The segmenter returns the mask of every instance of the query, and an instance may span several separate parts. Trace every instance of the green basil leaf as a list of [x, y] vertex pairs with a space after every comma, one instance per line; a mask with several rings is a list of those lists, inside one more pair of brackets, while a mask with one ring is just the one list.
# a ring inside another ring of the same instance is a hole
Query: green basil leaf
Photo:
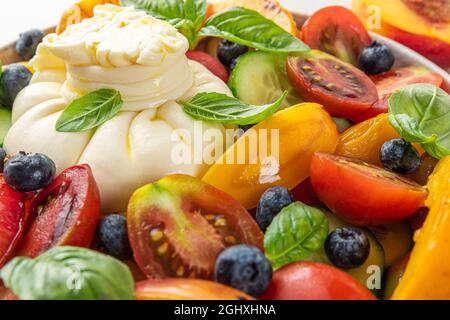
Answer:
[[288, 93], [284, 92], [282, 96], [276, 101], [274, 103], [260, 106], [255, 106], [244, 103], [237, 99], [220, 93], [201, 93], [194, 96], [190, 102], [179, 101], [178, 103], [184, 107], [184, 111], [191, 116], [196, 119], [227, 124], [242, 125], [248, 125], [258, 123], [269, 117], [279, 108]]
[[436, 158], [440, 159], [450, 154], [450, 95], [443, 90], [431, 84], [413, 84], [393, 94], [389, 100], [389, 114], [388, 119], [392, 125], [405, 140], [416, 143], [420, 143], [427, 153]]
[[80, 132], [89, 130], [99, 126], [109, 120], [117, 114], [121, 108], [123, 104], [121, 97], [120, 92], [112, 89], [100, 89], [73, 101], [64, 111], [58, 119], [56, 123], [56, 130], [60, 132]]
[[285, 53], [309, 51], [309, 47], [296, 37], [295, 37], [278, 25], [255, 11], [239, 7], [235, 7], [218, 13], [209, 18], [206, 22], [203, 28], [199, 31], [198, 36], [203, 37], [209, 36], [222, 38], [237, 43], [263, 51]]
[[322, 211], [316, 208], [308, 206], [300, 202], [296, 202], [284, 208], [273, 220], [266, 232], [264, 242], [264, 246], [267, 257], [272, 264], [275, 270], [287, 264], [307, 259], [314, 253], [320, 250], [323, 246], [328, 234], [328, 220]]
[[133, 6], [137, 9], [145, 10], [150, 15], [161, 20], [163, 20], [171, 24], [179, 30], [189, 41], [193, 48], [197, 43], [196, 31], [201, 27], [206, 16], [207, 5], [206, 0], [126, 0], [121, 0], [121, 4], [125, 6]]
[[134, 299], [134, 281], [130, 271], [125, 264], [111, 257], [88, 249], [76, 247], [60, 247], [53, 248], [34, 259], [26, 257], [16, 257], [0, 270], [0, 274], [5, 286], [10, 289], [20, 298], [24, 300], [129, 300]]

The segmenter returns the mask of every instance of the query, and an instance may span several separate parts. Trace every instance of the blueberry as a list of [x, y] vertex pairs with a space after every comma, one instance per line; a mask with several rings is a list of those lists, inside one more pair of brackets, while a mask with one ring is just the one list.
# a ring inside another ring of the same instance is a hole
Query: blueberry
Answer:
[[237, 58], [232, 60], [231, 64], [228, 67], [229, 72], [232, 72], [234, 69], [237, 63], [238, 63], [239, 57]]
[[15, 190], [21, 192], [25, 192], [34, 191], [46, 187], [51, 183], [56, 172], [55, 164], [48, 156], [41, 154], [26, 154], [25, 152], [21, 152], [14, 156], [7, 161], [4, 167], [4, 177], [7, 184]]
[[7, 66], [3, 72], [1, 80], [1, 84], [4, 88], [6, 92], [7, 98], [6, 104], [11, 107], [13, 103], [19, 92], [28, 85], [31, 79], [32, 74], [26, 67], [21, 64], [13, 64], [8, 66]]
[[395, 57], [391, 51], [388, 47], [375, 41], [369, 46], [362, 51], [359, 57], [359, 66], [361, 70], [368, 74], [378, 74], [389, 71], [392, 67], [395, 61]]
[[343, 269], [351, 269], [356, 268], [364, 264], [368, 257], [370, 252], [370, 243], [364, 231], [360, 229], [351, 227], [345, 227], [336, 229], [328, 235], [324, 246], [326, 254], [329, 260], [336, 266]]
[[239, 129], [240, 129], [244, 132], [248, 131], [250, 129], [255, 125], [253, 124], [249, 125], [239, 125]]
[[236, 245], [225, 250], [218, 256], [215, 268], [215, 280], [220, 283], [227, 285], [255, 297], [259, 296], [265, 292], [271, 282], [272, 276], [272, 266], [263, 253], [258, 248], [247, 245]]
[[126, 219], [123, 215], [117, 214], [111, 214], [101, 219], [97, 231], [97, 236], [100, 241], [100, 246], [104, 249], [106, 253], [118, 259], [123, 260], [128, 260], [132, 258], [132, 252], [129, 241], [128, 236], [127, 223]]
[[256, 211], [256, 220], [261, 229], [261, 230], [265, 231], [272, 221], [275, 216], [285, 207], [294, 202], [294, 197], [290, 191], [283, 187], [277, 186], [268, 189], [264, 192], [259, 201]]
[[384, 167], [394, 172], [401, 174], [409, 174], [414, 172], [418, 170], [420, 166], [421, 162], [421, 158], [417, 150], [408, 142], [402, 139], [395, 139], [387, 141], [383, 144], [380, 150], [380, 160]]
[[241, 45], [225, 40], [224, 40], [219, 43], [217, 54], [219, 59], [226, 67], [230, 67], [232, 65], [233, 61], [237, 59], [238, 57], [247, 52], [248, 52], [248, 47]]
[[7, 154], [5, 150], [2, 148], [0, 148], [0, 172], [3, 172], [4, 168], [4, 162], [6, 158]]
[[44, 37], [45, 35], [41, 30], [37, 29], [32, 29], [20, 34], [19, 38], [16, 44], [16, 51], [19, 56], [24, 60], [29, 60], [35, 55], [37, 47]]

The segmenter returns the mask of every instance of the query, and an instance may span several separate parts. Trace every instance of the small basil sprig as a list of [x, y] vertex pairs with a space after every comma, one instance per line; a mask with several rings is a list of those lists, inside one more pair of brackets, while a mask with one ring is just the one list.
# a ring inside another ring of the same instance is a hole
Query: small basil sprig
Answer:
[[217, 13], [209, 18], [202, 28], [202, 24], [206, 16], [206, 0], [121, 0], [122, 5], [133, 5], [135, 8], [143, 10], [155, 17], [169, 22], [188, 38], [191, 49], [194, 49], [202, 38], [210, 36], [221, 38], [240, 44], [263, 51], [287, 53], [308, 51], [309, 47], [296, 37], [291, 34], [272, 21], [253, 10], [239, 7], [231, 8], [222, 12]]
[[196, 119], [212, 122], [217, 122], [225, 124], [244, 125], [248, 125], [258, 123], [269, 117], [279, 108], [288, 93], [284, 92], [282, 96], [276, 101], [274, 103], [260, 106], [255, 106], [244, 103], [237, 99], [220, 93], [200, 93], [194, 96], [189, 102], [179, 101], [178, 103], [184, 107], [184, 111], [191, 116]]
[[413, 143], [418, 143], [433, 157], [440, 159], [450, 154], [450, 95], [443, 90], [431, 84], [413, 84], [393, 94], [389, 100], [389, 114], [388, 118], [391, 124], [404, 139]]
[[168, 22], [178, 29], [182, 34], [186, 36], [190, 43], [196, 43], [196, 33], [201, 26], [206, 16], [207, 5], [205, 0], [121, 0], [121, 4], [125, 6], [133, 6], [137, 9], [143, 10], [154, 17]]
[[129, 300], [134, 299], [134, 281], [130, 271], [125, 264], [111, 257], [85, 248], [63, 246], [53, 248], [34, 259], [26, 257], [18, 257], [9, 262], [0, 272], [1, 277], [6, 287], [11, 289], [18, 297], [24, 300]]
[[307, 259], [314, 253], [318, 251], [322, 248], [327, 237], [329, 228], [327, 219], [323, 212], [316, 208], [308, 206], [300, 202], [296, 202], [284, 208], [273, 220], [266, 232], [264, 242], [264, 246], [267, 257], [272, 264], [275, 270], [287, 264]]
[[56, 122], [56, 131], [63, 132], [80, 132], [89, 130], [97, 127], [109, 120], [117, 114], [123, 105], [123, 102], [119, 91], [111, 89], [99, 89], [101, 90], [94, 91], [80, 98], [75, 100], [65, 109]]

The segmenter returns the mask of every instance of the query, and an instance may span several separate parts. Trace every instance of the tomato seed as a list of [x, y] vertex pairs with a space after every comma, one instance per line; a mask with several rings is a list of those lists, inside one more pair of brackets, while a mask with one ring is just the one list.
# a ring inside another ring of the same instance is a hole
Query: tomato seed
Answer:
[[150, 232], [150, 236], [152, 241], [154, 242], [158, 242], [159, 241], [163, 238], [164, 234], [160, 229], [152, 229]]
[[167, 242], [163, 244], [157, 248], [157, 254], [160, 256], [162, 256], [166, 254], [169, 248], [169, 246]]

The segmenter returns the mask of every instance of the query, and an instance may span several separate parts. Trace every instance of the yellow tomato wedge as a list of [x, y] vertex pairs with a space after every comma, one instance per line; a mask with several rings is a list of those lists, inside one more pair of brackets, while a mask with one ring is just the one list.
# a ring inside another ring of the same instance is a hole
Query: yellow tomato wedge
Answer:
[[311, 159], [313, 154], [318, 151], [328, 153], [334, 153], [338, 138], [336, 126], [331, 117], [320, 105], [312, 103], [305, 103], [290, 107], [281, 111], [250, 129], [210, 168], [203, 178], [204, 181], [230, 194], [240, 202], [248, 209], [256, 207], [258, 201], [262, 193], [268, 188], [277, 185], [292, 189], [309, 176]]
[[76, 3], [66, 10], [63, 14], [56, 29], [56, 33], [59, 34], [63, 32], [67, 27], [67, 26], [81, 22], [83, 19], [88, 18], [93, 16], [93, 10], [95, 6], [102, 4], [106, 4], [108, 3], [118, 5], [120, 4], [120, 0], [83, 0]]
[[242, 7], [257, 11], [257, 12], [281, 26], [284, 29], [294, 35], [298, 34], [297, 26], [290, 11], [289, 11], [282, 7], [280, 3], [276, 0], [214, 0], [216, 1], [211, 1], [213, 6], [213, 12], [217, 13], [218, 12], [234, 7]]
[[439, 300], [450, 299], [450, 156], [441, 160], [431, 176], [427, 185], [429, 191], [429, 195], [426, 201], [426, 205], [430, 210], [424, 225], [421, 229], [416, 232], [414, 239], [416, 243], [412, 253], [404, 275], [398, 286], [394, 292], [392, 299], [401, 300], [421, 300], [426, 299]]

